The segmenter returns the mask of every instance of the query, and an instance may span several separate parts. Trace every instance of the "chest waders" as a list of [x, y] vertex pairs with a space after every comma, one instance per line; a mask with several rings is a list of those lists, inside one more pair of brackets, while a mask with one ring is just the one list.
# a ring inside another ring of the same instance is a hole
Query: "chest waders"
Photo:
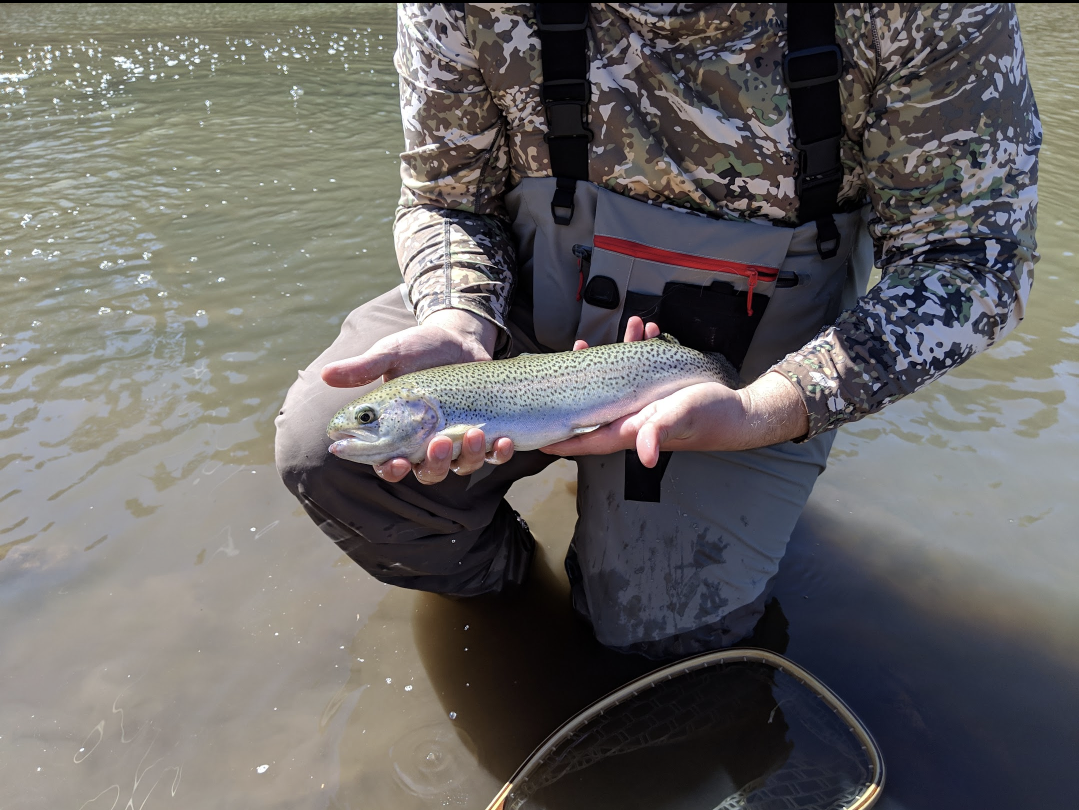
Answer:
[[[839, 85], [844, 63], [836, 42], [833, 4], [789, 4], [788, 49], [782, 68], [789, 90], [799, 169], [796, 182], [801, 225], [793, 228], [707, 218], [636, 201], [588, 182], [590, 82], [587, 3], [536, 4], [543, 74], [542, 92], [553, 178], [526, 178], [506, 196], [518, 250], [520, 275], [512, 319], [529, 324], [537, 344], [551, 350], [568, 350], [577, 338], [593, 345], [621, 340], [628, 317], [639, 314], [694, 348], [722, 352], [750, 383], [788, 353], [801, 347], [864, 293], [873, 261], [864, 210], [836, 213], [836, 201], [842, 178], [839, 147], [842, 130]], [[664, 654], [688, 653], [742, 636], [761, 613], [767, 587], [818, 474], [824, 469], [834, 433], [804, 441], [737, 453], [665, 452], [654, 470], [643, 467], [633, 450], [611, 456], [578, 458], [578, 520], [566, 566], [572, 584], [575, 610], [590, 620], [601, 643], [650, 653], [656, 639], [681, 636], [681, 649], [660, 646]]]

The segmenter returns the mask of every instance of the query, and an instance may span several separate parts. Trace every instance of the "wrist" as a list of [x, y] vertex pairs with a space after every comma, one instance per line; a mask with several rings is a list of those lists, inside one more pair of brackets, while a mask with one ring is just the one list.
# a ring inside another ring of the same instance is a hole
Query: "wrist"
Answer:
[[746, 417], [746, 425], [753, 447], [762, 447], [804, 437], [809, 431], [808, 411], [799, 390], [783, 375], [777, 372], [768, 372], [745, 388], [738, 391]]
[[482, 317], [468, 310], [449, 308], [445, 308], [430, 313], [422, 320], [423, 325], [434, 326], [445, 330], [468, 341], [474, 341], [490, 358], [493, 354], [499, 331], [496, 325]]

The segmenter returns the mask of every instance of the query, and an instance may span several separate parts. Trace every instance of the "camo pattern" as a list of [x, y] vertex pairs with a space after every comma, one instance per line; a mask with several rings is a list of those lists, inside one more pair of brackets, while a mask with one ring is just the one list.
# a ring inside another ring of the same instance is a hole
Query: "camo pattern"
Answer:
[[[996, 342], [1021, 320], [1034, 275], [1037, 161], [1042, 132], [1028, 78], [1015, 9], [1009, 5], [840, 4], [836, 31], [847, 68], [840, 83], [844, 114], [842, 210], [872, 204], [871, 230], [882, 281], [808, 345], [774, 366], [802, 391], [811, 420], [809, 436], [875, 412]], [[636, 199], [729, 219], [796, 223], [795, 154], [781, 61], [786, 48], [785, 10], [765, 4], [608, 4], [591, 5], [590, 181]], [[502, 196], [523, 178], [551, 176], [539, 86], [539, 48], [533, 5], [401, 4], [397, 64], [405, 135], [402, 195], [395, 231], [399, 259], [419, 318], [447, 305], [467, 309], [503, 327], [513, 286], [515, 260]]]
[[506, 269], [515, 267], [514, 250], [508, 226], [502, 219], [477, 216], [469, 212], [429, 206], [414, 208], [402, 207], [398, 209], [394, 230], [399, 264], [406, 282], [409, 299], [420, 321], [429, 313], [447, 308], [464, 309], [480, 315], [498, 326], [501, 333], [494, 356], [501, 356], [510, 344], [504, 318], [512, 294], [514, 274]]

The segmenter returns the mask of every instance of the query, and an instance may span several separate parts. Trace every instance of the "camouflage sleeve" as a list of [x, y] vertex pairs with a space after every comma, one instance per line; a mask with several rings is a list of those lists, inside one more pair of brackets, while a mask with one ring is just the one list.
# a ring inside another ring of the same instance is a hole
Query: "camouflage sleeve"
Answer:
[[498, 325], [506, 339], [505, 321], [513, 288], [515, 258], [502, 200], [509, 164], [504, 120], [480, 74], [474, 49], [469, 43], [462, 4], [414, 4], [398, 6], [398, 45], [394, 61], [399, 74], [405, 148], [401, 155], [402, 193], [394, 227], [397, 256], [419, 322], [439, 309], [454, 308], [470, 311]]
[[1027, 72], [1015, 9], [1010, 6], [920, 5], [901, 4], [874, 13], [879, 78], [862, 141], [863, 167], [875, 215], [870, 225], [883, 280], [805, 347], [774, 366], [802, 390], [811, 423], [807, 438], [846, 422], [857, 420], [922, 387], [1003, 337], [1021, 321], [1032, 283], [1035, 252], [1037, 158], [1042, 132]]

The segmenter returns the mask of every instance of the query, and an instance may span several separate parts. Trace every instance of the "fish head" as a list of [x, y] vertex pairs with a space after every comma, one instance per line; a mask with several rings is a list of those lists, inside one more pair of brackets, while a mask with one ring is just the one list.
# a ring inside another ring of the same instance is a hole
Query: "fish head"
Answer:
[[353, 401], [338, 412], [329, 423], [326, 434], [334, 440], [328, 451], [341, 458], [359, 463], [380, 464], [392, 458], [403, 457], [415, 462], [423, 458], [428, 442], [442, 426], [444, 422], [439, 404], [436, 399], [424, 393], [406, 389], [393, 389], [387, 385], [373, 391], [368, 395]]

